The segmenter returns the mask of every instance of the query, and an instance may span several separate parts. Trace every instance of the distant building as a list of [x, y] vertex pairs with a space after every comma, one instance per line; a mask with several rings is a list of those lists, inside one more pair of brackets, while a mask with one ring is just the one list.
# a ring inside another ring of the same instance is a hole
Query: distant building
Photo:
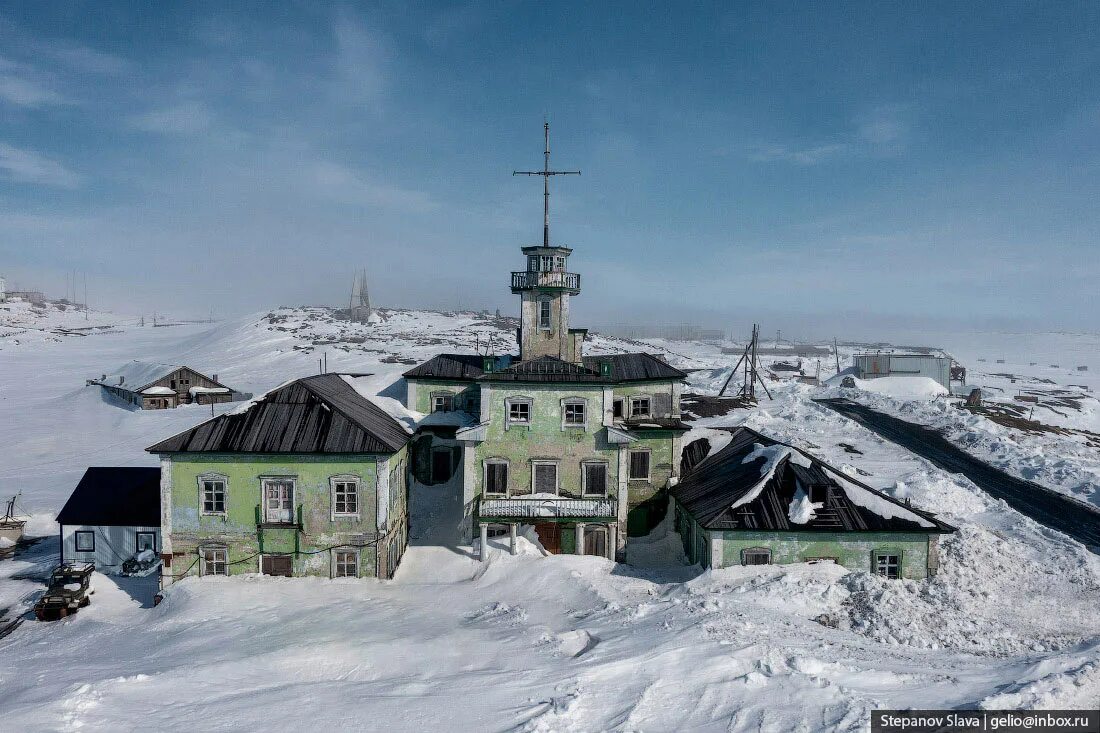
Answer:
[[233, 390], [217, 381], [217, 373], [210, 378], [186, 366], [134, 361], [125, 365], [113, 374], [103, 374], [97, 379], [89, 379], [87, 383], [98, 385], [115, 398], [143, 409], [171, 409], [183, 404], [206, 404], [230, 402], [248, 397]]
[[951, 387], [953, 358], [941, 353], [916, 354], [912, 353], [894, 353], [884, 352], [857, 354], [852, 359], [859, 379], [871, 379], [890, 376], [921, 376], [930, 378], [948, 389]]
[[0, 303], [6, 302], [7, 298], [6, 291], [6, 282], [3, 276], [0, 276]]

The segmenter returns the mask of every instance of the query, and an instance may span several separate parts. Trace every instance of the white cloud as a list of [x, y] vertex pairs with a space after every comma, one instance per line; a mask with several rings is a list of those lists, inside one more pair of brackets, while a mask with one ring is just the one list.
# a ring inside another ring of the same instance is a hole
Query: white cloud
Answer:
[[903, 108], [897, 105], [880, 105], [858, 116], [856, 122], [858, 139], [874, 154], [881, 156], [893, 156], [901, 154], [907, 146], [911, 131], [911, 125]]
[[184, 135], [193, 134], [207, 130], [214, 116], [205, 105], [199, 102], [185, 102], [178, 105], [154, 110], [143, 114], [130, 117], [128, 121], [132, 128], [148, 132]]
[[338, 14], [334, 23], [334, 32], [337, 49], [333, 95], [337, 100], [353, 104], [367, 104], [376, 106], [387, 83], [387, 69], [392, 59], [392, 50], [388, 41], [381, 32], [368, 26], [345, 10]]
[[424, 212], [436, 209], [439, 205], [426, 193], [377, 182], [350, 168], [331, 162], [320, 162], [312, 166], [306, 177], [313, 192], [325, 198], [347, 204], [376, 206], [418, 212]]
[[40, 74], [32, 67], [0, 56], [0, 99], [16, 106], [34, 108], [50, 105], [57, 105], [65, 103], [63, 97], [47, 85]]
[[0, 173], [11, 181], [72, 189], [79, 185], [79, 175], [60, 163], [33, 151], [15, 147], [5, 143], [0, 143]]

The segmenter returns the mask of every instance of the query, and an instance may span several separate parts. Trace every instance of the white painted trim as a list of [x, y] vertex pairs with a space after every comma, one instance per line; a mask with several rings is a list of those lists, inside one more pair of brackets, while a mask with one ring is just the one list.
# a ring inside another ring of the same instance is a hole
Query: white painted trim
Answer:
[[644, 477], [634, 477], [630, 475], [630, 464], [633, 460], [628, 460], [627, 472], [627, 481], [644, 481], [648, 482], [651, 480], [653, 467], [652, 463], [652, 449], [646, 448], [640, 448], [638, 449], [629, 449], [628, 453], [632, 456], [635, 453], [646, 453], [649, 457], [647, 463], [647, 475]]
[[290, 512], [290, 522], [292, 523], [296, 520], [295, 501], [297, 497], [297, 476], [260, 476], [260, 483], [261, 495], [260, 499], [261, 511], [261, 521], [265, 523], [269, 522], [268, 516], [267, 493], [266, 489], [269, 482], [288, 482], [290, 485], [289, 506]]
[[172, 554], [172, 514], [173, 510], [172, 491], [172, 462], [170, 456], [161, 456], [160, 496], [162, 549], [162, 553]]
[[[490, 497], [506, 497], [510, 495], [510, 463], [508, 459], [497, 457], [488, 457], [482, 461], [482, 477], [481, 492], [483, 496]], [[506, 469], [505, 490], [504, 494], [496, 493], [490, 494], [487, 490], [488, 484], [487, 471], [489, 464], [500, 464], [504, 465]]]
[[603, 408], [602, 425], [609, 427], [614, 424], [613, 406], [615, 398], [613, 387], [604, 387], [602, 391], [602, 402]]
[[531, 482], [530, 486], [532, 494], [542, 493], [538, 490], [535, 478], [535, 474], [536, 466], [543, 465], [550, 465], [554, 467], [555, 471], [555, 488], [553, 493], [560, 496], [560, 478], [559, 461], [555, 460], [541, 459], [533, 459], [531, 462]]
[[374, 495], [376, 507], [376, 530], [382, 535], [388, 527], [390, 499], [390, 461], [392, 455], [377, 461], [375, 467], [375, 488]]
[[[561, 431], [565, 431], [569, 429], [582, 429], [587, 432], [589, 420], [589, 414], [588, 399], [578, 396], [563, 397], [559, 402], [561, 421]], [[566, 423], [566, 405], [582, 405], [585, 420], [581, 423]]]
[[[531, 427], [534, 417], [534, 398], [526, 396], [514, 395], [505, 398], [505, 429], [508, 430], [513, 426], [520, 427]], [[524, 404], [525, 402], [528, 406], [528, 420], [524, 421], [520, 420], [515, 420], [511, 418], [511, 406], [514, 404]]]
[[[204, 472], [196, 477], [198, 494], [198, 508], [200, 516], [215, 516], [226, 517], [228, 512], [229, 496], [229, 480], [227, 475], [216, 472]], [[204, 510], [205, 498], [204, 482], [218, 482], [219, 480], [223, 485], [223, 511], [219, 512], [213, 511], [209, 512]]]
[[[349, 518], [358, 520], [360, 517], [360, 508], [362, 505], [362, 480], [360, 476], [353, 474], [337, 474], [329, 477], [330, 491], [330, 521], [335, 522], [337, 518], [345, 519]], [[344, 512], [339, 514], [336, 509], [336, 483], [352, 483], [356, 486], [354, 490], [356, 511], [352, 513]]]
[[417, 390], [418, 386], [415, 379], [406, 379], [406, 407], [410, 410], [416, 410]]
[[[581, 490], [582, 497], [603, 497], [607, 498], [610, 490], [610, 477], [609, 462], [604, 459], [584, 459], [580, 461], [581, 467]], [[599, 494], [587, 492], [587, 465], [600, 465], [604, 467], [605, 474], [604, 487], [604, 492]]]
[[[628, 401], [624, 406], [629, 408], [628, 412], [625, 416], [626, 418], [643, 417], [653, 417], [654, 399], [652, 394], [644, 394], [640, 393], [629, 396]], [[634, 401], [642, 399], [648, 400], [648, 409], [646, 413], [641, 413], [635, 414], [634, 409]]]
[[[333, 548], [330, 552], [330, 578], [334, 579], [338, 577], [351, 577], [360, 578], [362, 573], [362, 556], [360, 548], [347, 546], [339, 546]], [[337, 552], [352, 552], [355, 556], [355, 574], [352, 576], [336, 576], [337, 558]]]

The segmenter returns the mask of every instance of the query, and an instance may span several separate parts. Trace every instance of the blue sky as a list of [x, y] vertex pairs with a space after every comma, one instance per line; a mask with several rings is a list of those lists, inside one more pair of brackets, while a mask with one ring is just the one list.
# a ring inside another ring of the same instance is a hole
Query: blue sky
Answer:
[[376, 300], [402, 306], [517, 308], [507, 288], [509, 270], [523, 266], [517, 248], [540, 239], [540, 181], [509, 175], [541, 164], [541, 123], [549, 114], [556, 165], [583, 169], [583, 176], [553, 182], [552, 238], [575, 248], [572, 265], [585, 279], [573, 311], [586, 325], [691, 321], [740, 329], [754, 320], [812, 337], [859, 327], [889, 336], [889, 329], [915, 325], [1096, 329], [1100, 272], [1100, 3], [893, 4], [395, 3], [386, 5], [298, 3], [25, 3], [0, 8], [0, 271], [12, 282], [62, 292], [66, 271], [87, 272], [95, 300], [125, 310], [232, 314], [284, 304], [345, 302], [354, 268], [368, 267]]

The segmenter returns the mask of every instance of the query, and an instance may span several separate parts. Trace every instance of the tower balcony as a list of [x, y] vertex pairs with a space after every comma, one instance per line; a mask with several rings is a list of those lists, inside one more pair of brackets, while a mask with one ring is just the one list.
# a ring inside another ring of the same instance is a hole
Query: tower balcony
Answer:
[[566, 291], [576, 295], [580, 290], [580, 274], [560, 271], [513, 271], [511, 289], [514, 294], [525, 290], [542, 289], [554, 289]]

